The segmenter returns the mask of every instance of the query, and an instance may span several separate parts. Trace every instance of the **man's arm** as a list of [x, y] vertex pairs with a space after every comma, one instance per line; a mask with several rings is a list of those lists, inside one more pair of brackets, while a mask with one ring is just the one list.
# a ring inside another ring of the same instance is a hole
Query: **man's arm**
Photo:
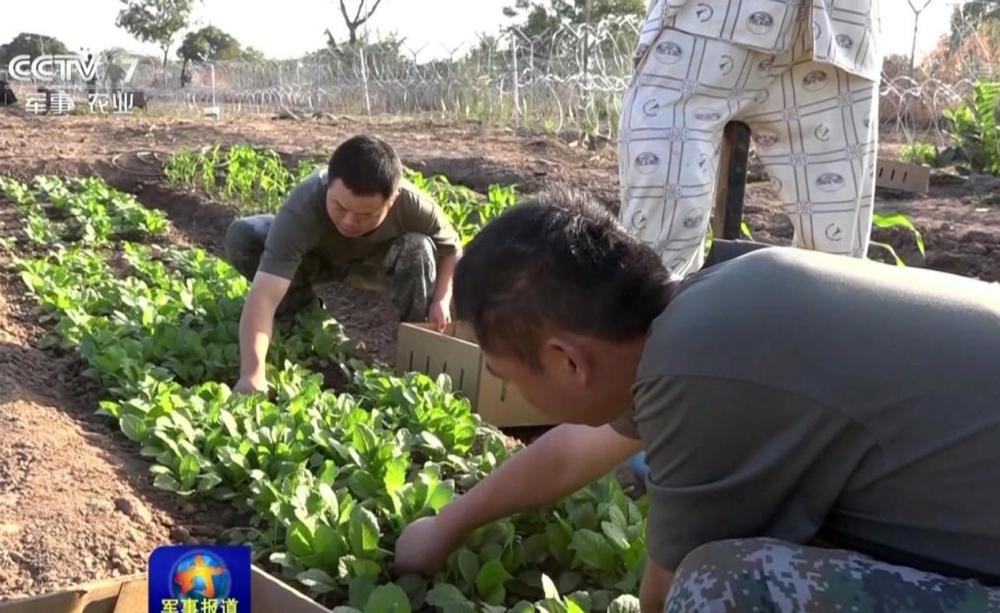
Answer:
[[456, 250], [440, 257], [437, 266], [437, 276], [435, 289], [428, 312], [428, 320], [434, 323], [439, 332], [443, 330], [445, 326], [451, 322], [451, 312], [452, 283], [457, 263], [460, 257], [460, 252]]
[[659, 613], [663, 611], [673, 579], [673, 573], [663, 568], [651, 558], [647, 556], [646, 565], [643, 579], [641, 584], [639, 597], [641, 613]]
[[434, 324], [439, 332], [450, 322], [450, 306], [452, 290], [452, 281], [457, 263], [461, 256], [462, 243], [459, 235], [441, 206], [430, 196], [407, 183], [402, 192], [406, 196], [403, 200], [404, 227], [428, 236], [434, 244], [439, 255], [437, 265], [435, 289], [430, 301], [427, 319]]
[[235, 392], [247, 394], [266, 391], [266, 357], [273, 329], [273, 321], [276, 310], [291, 284], [290, 280], [264, 272], [257, 272], [242, 312], [239, 329], [241, 361], [240, 378], [235, 387]]
[[439, 258], [435, 290], [433, 300], [447, 304], [450, 302], [452, 294], [452, 283], [457, 263], [460, 257], [460, 252], [456, 252], [445, 255]]
[[562, 425], [553, 429], [503, 464], [468, 492], [444, 508], [438, 516], [419, 520], [405, 530], [396, 545], [396, 571], [404, 573], [434, 573], [472, 530], [504, 517], [550, 505], [607, 474], [643, 447], [641, 441], [623, 436], [609, 426], [595, 428], [581, 425]]

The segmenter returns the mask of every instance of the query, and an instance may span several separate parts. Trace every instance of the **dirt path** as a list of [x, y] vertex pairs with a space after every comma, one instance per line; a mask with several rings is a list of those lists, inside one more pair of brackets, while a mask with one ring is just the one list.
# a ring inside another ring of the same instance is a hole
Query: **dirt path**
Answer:
[[341, 140], [356, 133], [369, 132], [385, 138], [395, 146], [406, 164], [416, 169], [447, 173], [453, 181], [484, 190], [490, 183], [519, 184], [525, 192], [533, 192], [550, 180], [566, 181], [594, 192], [609, 205], [616, 199], [616, 183], [611, 173], [614, 169], [613, 147], [603, 146], [599, 152], [551, 138], [520, 135], [509, 128], [481, 127], [475, 123], [448, 123], [427, 119], [402, 119], [372, 122], [344, 117], [337, 120], [274, 120], [264, 117], [231, 117], [218, 120], [169, 118], [137, 116], [112, 119], [108, 117], [50, 117], [19, 114], [0, 110], [0, 169], [23, 173], [53, 172], [66, 162], [97, 162], [119, 153], [145, 149], [168, 152], [219, 144], [251, 143], [272, 147], [289, 154], [328, 156]]
[[[0, 601], [99, 579], [144, 572], [150, 552], [160, 544], [215, 537], [235, 520], [231, 511], [221, 505], [210, 508], [202, 503], [186, 504], [173, 495], [153, 488], [148, 462], [139, 455], [135, 445], [123, 437], [111, 420], [94, 415], [103, 394], [91, 381], [81, 375], [82, 363], [75, 357], [37, 348], [37, 341], [44, 335], [33, 300], [27, 295], [11, 264], [8, 252], [0, 254]], [[12, 236], [16, 224], [10, 204], [0, 199], [0, 235]]]
[[[340, 140], [358, 132], [371, 132], [394, 143], [407, 165], [426, 172], [445, 173], [454, 181], [484, 192], [491, 183], [516, 184], [523, 193], [531, 193], [553, 182], [563, 182], [586, 190], [610, 207], [617, 207], [617, 172], [615, 143], [603, 142], [592, 147], [551, 137], [519, 133], [510, 128], [481, 126], [473, 122], [456, 123], [424, 118], [400, 118], [372, 121], [345, 116], [334, 120], [280, 120], [267, 117], [229, 117], [220, 119], [137, 116], [122, 118], [100, 117], [39, 117], [0, 110], [0, 171], [27, 176], [40, 172], [75, 173], [82, 164], [108, 167], [116, 154], [145, 150], [167, 153], [218, 144], [251, 143], [271, 147], [290, 155], [327, 155]], [[995, 230], [1000, 224], [1000, 199], [990, 193], [1000, 189], [1000, 183], [983, 181], [973, 184], [935, 184], [927, 195], [905, 199], [878, 192], [876, 210], [905, 212], [925, 236], [928, 258], [919, 257], [912, 237], [903, 232], [875, 230], [873, 239], [893, 245], [909, 263], [1000, 282], [1000, 247]], [[766, 183], [749, 185], [745, 216], [757, 239], [784, 244], [791, 239], [791, 226], [775, 202], [775, 194]], [[885, 143], [882, 155], [893, 155], [899, 145]]]

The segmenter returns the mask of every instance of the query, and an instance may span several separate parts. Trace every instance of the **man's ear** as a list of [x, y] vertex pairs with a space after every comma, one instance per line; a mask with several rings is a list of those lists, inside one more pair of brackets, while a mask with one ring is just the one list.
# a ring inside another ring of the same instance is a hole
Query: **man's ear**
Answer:
[[587, 385], [594, 375], [594, 363], [584, 346], [572, 339], [561, 336], [551, 336], [544, 342], [542, 353], [542, 358], [544, 366], [558, 376], [571, 378], [581, 385]]

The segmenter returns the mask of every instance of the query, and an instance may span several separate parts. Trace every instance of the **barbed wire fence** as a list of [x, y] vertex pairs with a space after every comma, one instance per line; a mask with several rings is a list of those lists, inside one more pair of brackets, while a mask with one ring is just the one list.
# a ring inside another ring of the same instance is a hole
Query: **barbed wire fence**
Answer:
[[[594, 25], [564, 26], [539, 36], [510, 28], [495, 36], [483, 36], [470, 45], [439, 51], [432, 60], [422, 60], [428, 48], [410, 48], [398, 41], [318, 53], [298, 60], [188, 64], [182, 86], [182, 65], [178, 62], [137, 77], [153, 106], [200, 113], [208, 107], [219, 107], [223, 114], [282, 114], [295, 118], [318, 114], [375, 116], [425, 114], [495, 123], [505, 123], [555, 133], [567, 130], [611, 138], [617, 133], [623, 95], [633, 73], [633, 52], [641, 23], [636, 18], [617, 18]], [[947, 139], [944, 112], [969, 99], [977, 80], [995, 80], [1000, 51], [1000, 23], [984, 24], [969, 16], [966, 27], [960, 27], [917, 67], [910, 67], [911, 57], [887, 57], [881, 90], [880, 115], [883, 136], [911, 142], [922, 140], [944, 145]], [[86, 84], [75, 84], [82, 91]]]
[[502, 121], [554, 131], [572, 128], [609, 136], [616, 131], [622, 95], [631, 76], [632, 55], [639, 22], [633, 19], [609, 20], [595, 26], [565, 26], [541, 36], [530, 37], [514, 29], [494, 37], [480, 37], [474, 45], [442, 50], [433, 61], [417, 61], [426, 49], [398, 48], [378, 45], [315, 55], [307, 59], [256, 63], [224, 62], [189, 66], [190, 83], [180, 88], [181, 66], [169, 66], [161, 87], [149, 89], [149, 95], [160, 104], [182, 105], [193, 110], [213, 105], [213, 78], [215, 104], [232, 113], [281, 113], [304, 114], [320, 112], [356, 115], [431, 113], [488, 121]]

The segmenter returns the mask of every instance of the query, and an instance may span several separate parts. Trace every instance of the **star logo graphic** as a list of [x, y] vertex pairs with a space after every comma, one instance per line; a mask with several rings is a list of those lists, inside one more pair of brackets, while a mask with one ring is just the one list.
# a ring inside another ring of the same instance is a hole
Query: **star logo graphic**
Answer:
[[204, 597], [211, 598], [215, 596], [215, 589], [213, 577], [224, 574], [226, 572], [224, 568], [214, 567], [208, 565], [202, 556], [196, 556], [193, 565], [182, 571], [177, 572], [174, 579], [176, 583], [180, 585], [182, 593], [190, 593], [195, 587], [195, 583], [196, 579], [201, 578], [205, 587], [204, 592]]

